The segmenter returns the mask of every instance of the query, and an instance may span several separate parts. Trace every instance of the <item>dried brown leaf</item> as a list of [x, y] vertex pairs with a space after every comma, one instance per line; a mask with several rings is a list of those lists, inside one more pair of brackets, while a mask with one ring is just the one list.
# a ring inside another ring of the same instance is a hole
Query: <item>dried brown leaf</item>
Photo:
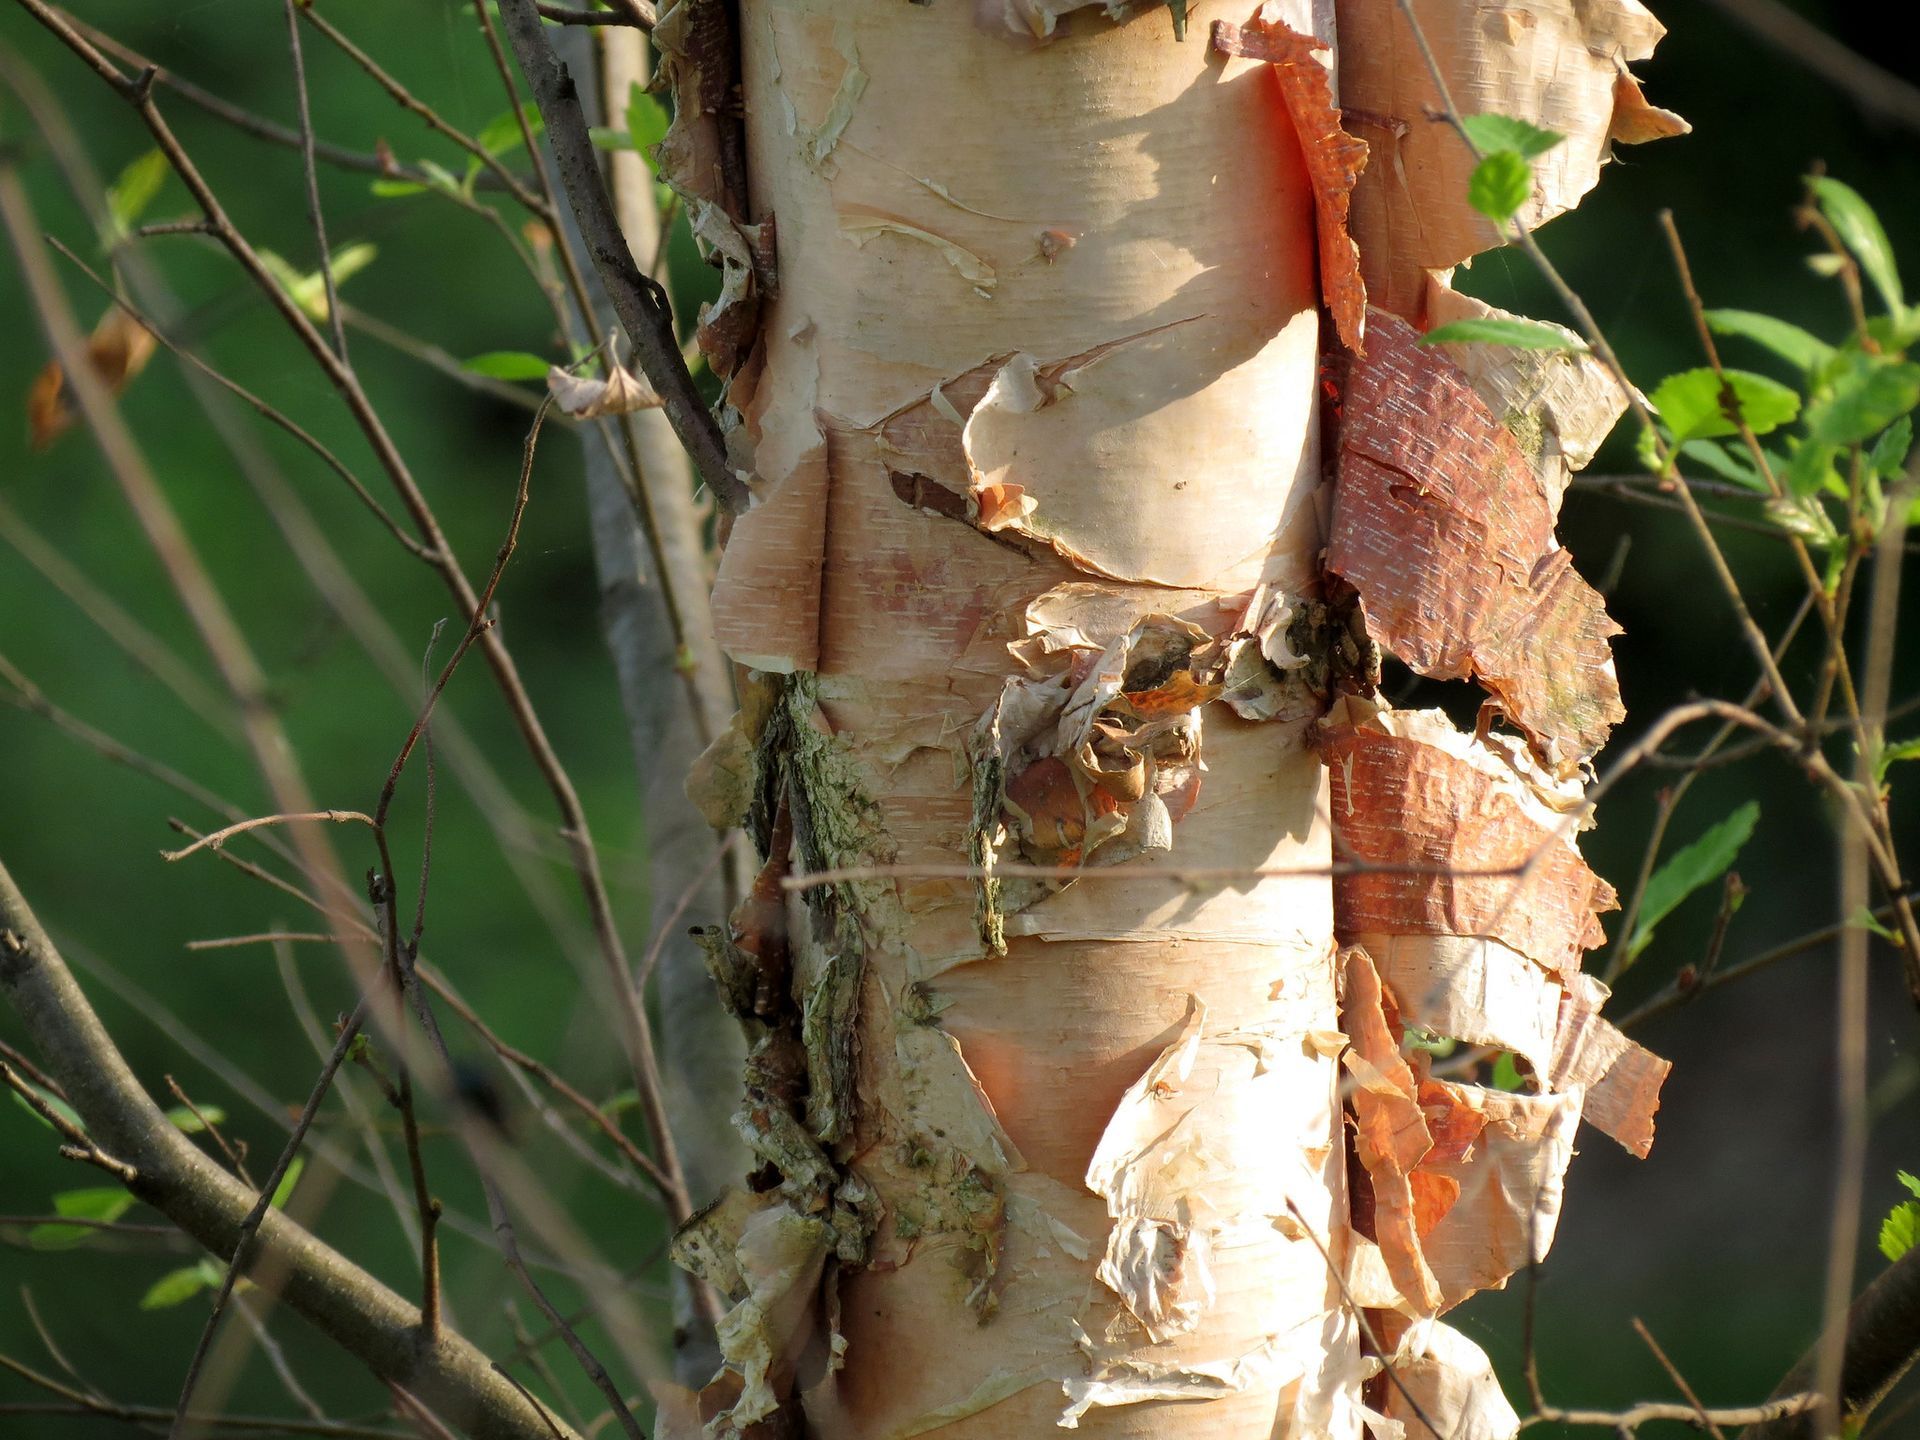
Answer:
[[547, 376], [548, 391], [561, 410], [575, 419], [592, 419], [658, 408], [665, 403], [642, 378], [615, 364], [606, 379], [578, 376], [558, 367], [550, 367]]
[[[144, 368], [156, 348], [155, 336], [117, 304], [105, 313], [88, 339], [87, 350], [91, 370], [112, 395], [119, 396]], [[65, 396], [65, 376], [58, 360], [52, 360], [40, 371], [28, 389], [26, 404], [30, 444], [34, 450], [43, 450], [74, 424], [76, 417]]]

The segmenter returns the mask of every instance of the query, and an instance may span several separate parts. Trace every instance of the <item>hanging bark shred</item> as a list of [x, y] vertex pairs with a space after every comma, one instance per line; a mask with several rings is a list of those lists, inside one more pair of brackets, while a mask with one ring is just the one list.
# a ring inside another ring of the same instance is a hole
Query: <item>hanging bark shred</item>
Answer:
[[[1588, 465], [1627, 407], [1628, 397], [1608, 368], [1567, 327], [1553, 326], [1566, 340], [1569, 348], [1550, 350], [1481, 343], [1442, 345], [1434, 348], [1456, 367], [1488, 408], [1514, 436], [1531, 461], [1545, 493], [1557, 508], [1573, 472]], [[1437, 326], [1460, 320], [1518, 318], [1428, 277], [1426, 311], [1430, 325]]]
[[1393, 712], [1351, 696], [1337, 703], [1321, 729], [1321, 748], [1331, 771], [1336, 844], [1356, 863], [1381, 867], [1342, 877], [1335, 884], [1336, 932], [1343, 943], [1362, 947], [1393, 997], [1400, 1020], [1427, 1033], [1507, 1051], [1525, 1060], [1540, 1093], [1585, 1096], [1585, 1119], [1639, 1157], [1648, 1153], [1661, 1083], [1670, 1068], [1598, 1016], [1607, 988], [1579, 970], [1583, 950], [1605, 941], [1597, 916], [1614, 905], [1613, 890], [1580, 860], [1573, 837], [1581, 806], [1579, 785], [1549, 777], [1516, 741], [1468, 736], [1438, 712]]
[[1282, 7], [1268, 2], [1248, 26], [1215, 20], [1211, 31], [1213, 48], [1227, 54], [1271, 63], [1299, 140], [1315, 198], [1322, 300], [1342, 344], [1357, 354], [1363, 353], [1367, 301], [1358, 248], [1348, 229], [1352, 194], [1369, 157], [1368, 145], [1345, 130], [1333, 94], [1332, 47], [1290, 28], [1281, 17]]
[[1372, 638], [1419, 673], [1437, 678], [1477, 678], [1557, 773], [1570, 773], [1594, 754], [1624, 713], [1608, 641], [1619, 631], [1552, 535], [1559, 495], [1548, 492], [1525, 451], [1451, 362], [1420, 345], [1406, 322], [1376, 310], [1369, 353], [1347, 372], [1327, 567], [1357, 590]]
[[661, 13], [651, 35], [659, 56], [656, 86], [673, 95], [673, 119], [655, 152], [661, 176], [683, 200], [692, 234], [705, 257], [722, 272], [720, 295], [700, 308], [696, 340], [712, 371], [723, 379], [731, 377], [754, 349], [764, 297], [775, 287], [774, 226], [770, 216], [749, 224], [746, 193], [747, 175], [736, 85], [738, 59], [732, 8], [725, 0], [677, 0]]

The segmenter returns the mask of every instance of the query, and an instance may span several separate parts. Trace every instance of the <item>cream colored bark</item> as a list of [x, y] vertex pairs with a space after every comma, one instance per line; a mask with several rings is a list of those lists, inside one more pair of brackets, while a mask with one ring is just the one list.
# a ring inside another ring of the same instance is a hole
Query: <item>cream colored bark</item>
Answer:
[[[759, 755], [750, 819], [772, 855], [755, 897], [711, 943], [715, 973], [754, 1045], [738, 1128], [766, 1165], [754, 1184], [684, 1230], [677, 1252], [735, 1302], [720, 1335], [729, 1370], [701, 1399], [711, 1435], [745, 1430], [792, 1403], [821, 1437], [1156, 1435], [1344, 1440], [1362, 1433], [1366, 1377], [1349, 1277], [1414, 1392], [1492, 1437], [1511, 1421], [1477, 1349], [1433, 1318], [1549, 1239], [1583, 1095], [1632, 1068], [1576, 969], [1604, 894], [1563, 833], [1536, 826], [1604, 734], [1611, 677], [1604, 619], [1584, 616], [1581, 682], [1526, 690], [1508, 670], [1551, 653], [1561, 622], [1521, 585], [1446, 612], [1461, 670], [1529, 700], [1508, 750], [1456, 735], [1413, 757], [1439, 788], [1404, 842], [1451, 865], [1531, 843], [1582, 884], [1552, 949], [1504, 919], [1517, 903], [1430, 876], [1378, 912], [1328, 879], [1338, 831], [1361, 845], [1392, 772], [1315, 750], [1392, 751], [1403, 725], [1359, 699], [1323, 725], [1337, 689], [1366, 689], [1364, 645], [1447, 564], [1416, 553], [1401, 568], [1348, 502], [1348, 552], [1377, 559], [1335, 595], [1321, 571], [1336, 499], [1320, 440], [1323, 292], [1349, 344], [1367, 317], [1342, 229], [1356, 150], [1331, 113], [1327, 6], [1191, 4], [1182, 42], [1164, 6], [1025, 0], [743, 0], [738, 9], [749, 197], [725, 187], [724, 90], [700, 83], [699, 4], [685, 0], [660, 22], [682, 116], [662, 153], [726, 279], [702, 342], [723, 375], [756, 502], [731, 531], [712, 608], [720, 643], [759, 673], [739, 724]], [[1465, 434], [1492, 456], [1486, 486], [1441, 486], [1409, 535], [1488, 546], [1484, 574], [1547, 559], [1559, 490], [1619, 408], [1603, 382], [1506, 353], [1462, 371], [1383, 313], [1383, 358], [1369, 370], [1365, 462], [1421, 497]], [[1423, 1006], [1539, 1062], [1533, 1095], [1440, 1085], [1399, 1054], [1409, 1015]], [[1468, 510], [1524, 484], [1527, 527], [1510, 542]], [[1465, 785], [1504, 797], [1513, 825], [1466, 826], [1449, 756]], [[1501, 964], [1503, 1008], [1491, 1015], [1445, 987]], [[1484, 58], [1479, 74], [1533, 75], [1555, 48]], [[1365, 1204], [1349, 1209], [1345, 1113], [1358, 1127]], [[1410, 394], [1444, 410], [1409, 414], [1410, 453], [1383, 439]], [[1651, 1094], [1620, 1081], [1621, 1128], [1637, 1135]], [[1598, 111], [1578, 143], [1597, 166], [1611, 116]], [[1565, 5], [1490, 7], [1524, 19]], [[1355, 0], [1362, 34], [1381, 6]]]
[[[1184, 616], [1209, 643], [1246, 629], [1250, 604], [1275, 614], [1312, 588], [1318, 545], [1317, 304], [1311, 195], [1283, 108], [1266, 69], [1172, 40], [1165, 13], [1123, 27], [1080, 16], [1045, 48], [1013, 48], [961, 5], [780, 1], [741, 10], [755, 216], [776, 219], [779, 295], [763, 314], [764, 364], [733, 391], [754, 435], [760, 507], [734, 529], [716, 610], [735, 654], [818, 672], [816, 712], [872, 811], [848, 859], [964, 866], [985, 837], [1017, 860], [996, 803], [977, 818], [969, 741], [1011, 684], [1039, 690], [1022, 716], [1056, 726], [1069, 690], [1146, 616]], [[866, 962], [859, 1003], [858, 1116], [844, 1163], [877, 1194], [871, 1260], [839, 1286], [846, 1366], [807, 1391], [808, 1418], [827, 1436], [1040, 1434], [1073, 1420], [1104, 1434], [1266, 1435], [1282, 1417], [1351, 1400], [1322, 1370], [1358, 1364], [1324, 1256], [1342, 1226], [1331, 901], [1324, 875], [1186, 882], [1154, 873], [1183, 866], [1322, 868], [1328, 859], [1323, 773], [1296, 719], [1259, 723], [1189, 698], [1199, 759], [1181, 780], [1171, 845], [1006, 915], [1003, 955], [983, 936], [973, 879], [905, 879], [855, 887]], [[1080, 696], [1084, 720], [1111, 708], [1125, 675]], [[1033, 755], [1004, 739], [1010, 779]], [[818, 613], [798, 602], [818, 564]]]

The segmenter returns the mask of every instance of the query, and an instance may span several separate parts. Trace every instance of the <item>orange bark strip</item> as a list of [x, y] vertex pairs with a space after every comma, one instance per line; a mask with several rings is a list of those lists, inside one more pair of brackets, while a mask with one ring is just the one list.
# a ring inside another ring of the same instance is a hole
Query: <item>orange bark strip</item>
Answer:
[[1328, 64], [1318, 57], [1332, 54], [1326, 43], [1295, 31], [1267, 12], [1278, 8], [1267, 4], [1251, 24], [1243, 26], [1217, 20], [1212, 27], [1212, 46], [1227, 54], [1271, 63], [1299, 139], [1315, 200], [1322, 299], [1343, 345], [1362, 355], [1368, 303], [1358, 249], [1348, 230], [1351, 197], [1369, 156], [1368, 145], [1343, 129], [1333, 94]]
[[1477, 1126], [1472, 1143], [1456, 1157], [1435, 1148], [1414, 1176], [1423, 1188], [1450, 1181], [1457, 1193], [1453, 1206], [1422, 1236], [1423, 1254], [1449, 1308], [1480, 1290], [1500, 1287], [1533, 1256], [1543, 1259], [1551, 1243], [1561, 1207], [1563, 1178], [1582, 1106], [1578, 1095], [1518, 1094], [1429, 1080], [1419, 1090], [1430, 1123], [1445, 1134]]
[[1478, 678], [1556, 773], [1567, 774], [1598, 750], [1623, 713], [1608, 640], [1619, 630], [1552, 538], [1555, 502], [1517, 441], [1451, 362], [1419, 347], [1411, 325], [1375, 310], [1369, 354], [1354, 364], [1348, 378], [1327, 565], [1359, 592], [1370, 636], [1414, 669], [1433, 678]]
[[1580, 976], [1569, 986], [1562, 1004], [1550, 1081], [1555, 1089], [1586, 1085], [1585, 1118], [1640, 1159], [1648, 1154], [1654, 1135], [1654, 1116], [1660, 1104], [1659, 1092], [1672, 1065], [1631, 1040], [1597, 1013], [1607, 989], [1589, 977]]
[[1336, 852], [1353, 861], [1398, 867], [1429, 867], [1429, 873], [1382, 869], [1347, 875], [1335, 880], [1335, 927], [1343, 941], [1364, 933], [1492, 936], [1527, 955], [1544, 968], [1570, 975], [1579, 969], [1582, 951], [1605, 941], [1596, 913], [1615, 906], [1613, 889], [1589, 869], [1569, 840], [1529, 816], [1495, 776], [1420, 740], [1360, 728], [1332, 727], [1321, 733], [1321, 752], [1330, 769]]
[[1435, 1313], [1441, 1306], [1441, 1290], [1421, 1251], [1421, 1220], [1430, 1230], [1444, 1213], [1432, 1186], [1417, 1192], [1410, 1176], [1432, 1148], [1432, 1137], [1420, 1106], [1416, 1079], [1399, 1052], [1399, 1035], [1385, 1013], [1386, 998], [1374, 966], [1364, 950], [1355, 947], [1348, 952], [1341, 1024], [1352, 1045], [1341, 1058], [1354, 1079], [1348, 1096], [1357, 1127], [1357, 1152], [1373, 1184], [1375, 1234], [1388, 1273], [1399, 1290], [1426, 1313]]

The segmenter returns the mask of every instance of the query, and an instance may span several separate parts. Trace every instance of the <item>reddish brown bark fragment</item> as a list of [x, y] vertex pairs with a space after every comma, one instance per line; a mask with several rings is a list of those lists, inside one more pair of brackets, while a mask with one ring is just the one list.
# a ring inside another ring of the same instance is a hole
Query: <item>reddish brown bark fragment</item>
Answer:
[[1414, 669], [1433, 678], [1478, 678], [1556, 773], [1567, 774], [1598, 750], [1623, 714], [1608, 639], [1619, 630], [1553, 539], [1555, 504], [1523, 449], [1450, 361], [1418, 346], [1412, 326], [1375, 310], [1369, 354], [1351, 368], [1347, 386], [1327, 566], [1359, 591], [1370, 636]]
[[1336, 853], [1347, 860], [1393, 868], [1344, 875], [1334, 881], [1336, 931], [1343, 940], [1364, 934], [1492, 935], [1546, 968], [1570, 975], [1579, 969], [1582, 950], [1605, 942], [1597, 912], [1615, 907], [1614, 890], [1586, 866], [1569, 840], [1528, 816], [1494, 776], [1422, 741], [1365, 729], [1335, 727], [1322, 730], [1320, 750], [1330, 769]]
[[1348, 230], [1351, 196], [1369, 157], [1368, 145], [1343, 129], [1332, 91], [1331, 48], [1323, 42], [1293, 30], [1271, 12], [1279, 7], [1267, 4], [1248, 26], [1215, 20], [1211, 43], [1225, 54], [1271, 63], [1300, 144], [1315, 199], [1322, 300], [1343, 345], [1362, 355], [1368, 304], [1358, 249]]

